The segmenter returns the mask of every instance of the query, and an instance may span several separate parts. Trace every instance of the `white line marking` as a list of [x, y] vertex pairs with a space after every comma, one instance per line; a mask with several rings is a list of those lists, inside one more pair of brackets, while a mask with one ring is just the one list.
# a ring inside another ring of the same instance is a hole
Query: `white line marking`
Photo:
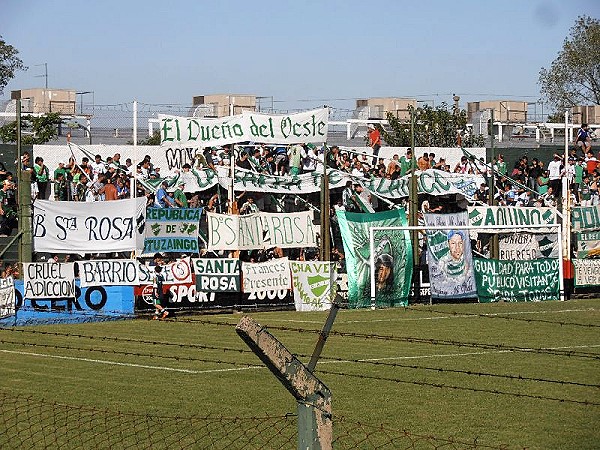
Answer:
[[62, 359], [80, 361], [97, 363], [101, 364], [123, 366], [159, 370], [196, 374], [219, 372], [238, 371], [264, 367], [260, 366], [250, 366], [242, 368], [218, 369], [205, 370], [199, 371], [186, 369], [182, 369], [160, 366], [153, 366], [129, 363], [124, 363], [120, 362], [76, 357], [72, 357], [56, 355], [43, 354], [30, 352], [15, 351], [0, 349], [0, 352], [7, 353], [29, 356], [34, 356], [58, 359]]
[[[253, 366], [222, 369], [194, 370], [173, 368], [161, 366], [153, 366], [94, 359], [35, 353], [0, 349], [0, 352], [20, 355], [79, 361], [111, 365], [133, 367], [145, 369], [159, 370], [193, 374], [203, 374], [225, 372], [232, 372], [256, 369], [264, 369], [267, 367], [261, 366]], [[393, 360], [422, 359], [435, 358], [450, 358], [464, 356], [472, 356], [490, 354], [510, 353], [514, 350], [494, 350], [490, 351], [441, 354], [424, 355], [361, 359], [357, 360], [359, 362]], [[584, 345], [553, 347], [542, 348], [546, 350], [560, 350], [582, 348], [595, 348], [600, 347], [600, 343], [591, 345]], [[318, 362], [320, 365], [341, 363], [352, 363], [357, 361], [347, 360], [326, 360]]]

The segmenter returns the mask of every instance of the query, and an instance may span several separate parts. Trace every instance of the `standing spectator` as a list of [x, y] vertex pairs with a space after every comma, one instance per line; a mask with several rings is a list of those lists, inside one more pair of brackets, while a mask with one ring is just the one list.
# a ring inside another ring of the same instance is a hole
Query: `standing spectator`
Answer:
[[507, 173], [507, 165], [502, 154], [499, 154], [494, 168], [495, 172], [501, 176], [508, 174]]
[[11, 234], [12, 230], [16, 225], [16, 215], [14, 209], [9, 204], [10, 190], [13, 189], [13, 183], [8, 180], [4, 180], [2, 183], [2, 187], [0, 190], [0, 236], [5, 237]]
[[104, 199], [105, 201], [109, 201], [118, 200], [118, 194], [117, 189], [114, 183], [114, 178], [109, 178], [111, 179], [108, 179], [104, 187]]
[[317, 168], [317, 164], [319, 161], [318, 157], [317, 148], [312, 144], [308, 144], [304, 149], [302, 156], [302, 168], [303, 172], [308, 173], [314, 172]]
[[257, 213], [260, 211], [258, 207], [254, 202], [254, 201], [253, 197], [248, 196], [246, 201], [241, 207], [239, 212], [241, 215]]
[[379, 153], [381, 146], [381, 138], [380, 131], [373, 125], [369, 125], [369, 135], [368, 133], [369, 141], [369, 145], [373, 151], [373, 165], [376, 164]]
[[289, 148], [287, 152], [289, 163], [289, 171], [291, 175], [299, 175], [300, 173], [301, 161], [304, 150], [301, 144], [298, 143], [293, 145]]
[[185, 185], [186, 184], [182, 181], [178, 183], [178, 186], [173, 195], [173, 198], [176, 206], [182, 208], [187, 208], [188, 206], [188, 201], [186, 196], [184, 192]]
[[74, 193], [74, 200], [77, 201], [82, 202], [86, 201], [87, 192], [88, 188], [87, 187], [88, 179], [85, 174], [81, 174], [75, 186]]
[[417, 167], [418, 165], [419, 170], [424, 171], [430, 168], [431, 166], [430, 167], [429, 157], [427, 152], [425, 152], [422, 157], [419, 158], [417, 162]]
[[236, 162], [236, 166], [240, 167], [240, 168], [248, 170], [252, 170], [252, 167], [250, 162], [249, 159], [248, 153], [246, 151], [242, 151], [241, 150], [239, 159]]
[[[88, 197], [88, 201], [104, 201], [105, 174], [103, 173], [98, 173], [96, 181], [92, 182], [91, 186], [89, 187], [89, 191], [91, 194], [91, 200]], [[87, 195], [90, 197], [90, 194]]]
[[597, 166], [598, 162], [596, 158], [591, 150], [587, 151], [585, 159], [586, 167], [588, 174], [593, 174]]
[[579, 203], [580, 201], [580, 194], [579, 196], [580, 189], [583, 183], [584, 168], [583, 167], [583, 160], [584, 159], [580, 158], [574, 162], [574, 169], [573, 183], [571, 187], [573, 194], [574, 192], [576, 202]]
[[564, 168], [561, 161], [561, 155], [555, 154], [553, 160], [548, 164], [549, 180], [549, 189], [551, 186], [554, 195], [558, 198], [560, 198], [562, 189], [561, 188], [561, 177], [563, 174], [563, 170]]
[[66, 169], [64, 161], [60, 161], [58, 164], [58, 166], [54, 171], [54, 179], [56, 180], [58, 176], [59, 173], [63, 173], [63, 174], [68, 181], [67, 174], [67, 169]]
[[171, 208], [176, 207], [173, 198], [168, 195], [167, 191], [168, 183], [165, 181], [163, 181], [160, 186], [156, 193], [155, 207], [166, 208]]
[[102, 161], [102, 159], [101, 155], [97, 154], [96, 156], [95, 154], [95, 160], [92, 164], [91, 162], [90, 165], [92, 181], [97, 181], [98, 179], [99, 174], [104, 174], [106, 170], [105, 165]]
[[44, 164], [44, 159], [39, 156], [35, 158], [35, 163], [33, 168], [35, 173], [35, 177], [37, 185], [38, 197], [40, 199], [48, 199], [48, 184], [50, 176], [48, 168]]
[[169, 314], [167, 310], [164, 308], [163, 304], [165, 300], [165, 296], [163, 287], [164, 283], [164, 277], [162, 273], [162, 267], [159, 263], [155, 267], [155, 273], [153, 281], [153, 287], [152, 291], [153, 295], [153, 299], [155, 307], [155, 313], [152, 320], [162, 319], [166, 318]]
[[118, 199], [123, 199], [130, 198], [130, 192], [127, 181], [129, 181], [125, 178], [121, 177], [117, 179], [117, 193]]
[[[404, 176], [412, 172], [415, 168], [412, 151], [410, 148], [406, 150], [406, 155], [400, 158], [400, 167], [399, 176]], [[388, 168], [388, 173], [390, 173], [389, 170], [389, 165]]]
[[68, 191], [67, 181], [65, 178], [65, 172], [59, 171], [55, 179], [54, 186], [54, 196], [56, 201], [69, 201], [68, 195], [69, 189]]
[[541, 195], [546, 193], [548, 189], [549, 185], [549, 172], [545, 169], [540, 175], [537, 180], [537, 192]]

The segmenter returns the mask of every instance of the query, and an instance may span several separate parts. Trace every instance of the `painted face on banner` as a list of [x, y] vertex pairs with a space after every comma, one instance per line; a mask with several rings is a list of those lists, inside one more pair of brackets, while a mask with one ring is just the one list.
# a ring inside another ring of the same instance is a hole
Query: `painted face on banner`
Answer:
[[464, 243], [461, 235], [455, 232], [448, 241], [449, 248], [450, 254], [454, 260], [459, 260], [463, 257], [464, 251]]

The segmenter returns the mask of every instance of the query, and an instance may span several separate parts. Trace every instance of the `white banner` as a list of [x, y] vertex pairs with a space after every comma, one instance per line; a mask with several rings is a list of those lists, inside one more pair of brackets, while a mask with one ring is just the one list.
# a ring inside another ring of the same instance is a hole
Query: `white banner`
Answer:
[[208, 249], [212, 251], [217, 250], [240, 250], [263, 249], [273, 247], [290, 248], [313, 247], [317, 245], [316, 237], [317, 229], [312, 222], [314, 214], [310, 211], [294, 213], [259, 213], [239, 216], [235, 215], [220, 214], [207, 212], [208, 224]]
[[94, 261], [78, 261], [80, 284], [81, 287], [114, 285], [138, 285], [138, 270], [139, 262], [136, 260], [96, 260]]
[[32, 232], [35, 251], [53, 253], [100, 253], [130, 251], [143, 247], [143, 232], [146, 210], [146, 197], [136, 199], [120, 200], [89, 203], [85, 202], [62, 202], [42, 200], [35, 200]]
[[313, 220], [314, 215], [312, 211], [303, 211], [305, 212], [287, 213], [260, 213], [265, 233], [265, 247], [271, 247], [292, 248], [315, 247], [317, 246], [316, 234], [318, 233], [318, 229], [314, 227]]
[[23, 263], [24, 273], [24, 298], [31, 299], [70, 298], [75, 298], [75, 288], [74, 263], [64, 263], [45, 262], [41, 263]]
[[14, 315], [16, 311], [15, 304], [15, 296], [14, 281], [12, 277], [5, 278], [0, 278], [0, 318], [8, 317]]
[[254, 112], [246, 111], [239, 115], [208, 119], [204, 118], [159, 115], [160, 126], [161, 146], [166, 147], [185, 147], [199, 148], [224, 145], [248, 141], [264, 143], [282, 144], [301, 143], [322, 143], [327, 141], [329, 108], [323, 108], [289, 115], [271, 115]]
[[596, 286], [600, 285], [600, 260], [588, 259], [574, 259], [573, 262], [575, 270], [575, 286]]
[[290, 261], [290, 266], [292, 274], [295, 307], [297, 311], [319, 311], [326, 310], [331, 308], [331, 304], [335, 297], [337, 289], [337, 267], [335, 262], [313, 261]]
[[242, 262], [243, 286], [242, 291], [246, 293], [254, 293], [270, 291], [287, 290], [291, 288], [291, 277], [288, 257], [275, 259], [261, 263], [252, 263]]
[[556, 234], [551, 235], [532, 233], [513, 233], [509, 234], [501, 234], [499, 237], [499, 260], [530, 260], [540, 258], [558, 258], [558, 251], [559, 245]]

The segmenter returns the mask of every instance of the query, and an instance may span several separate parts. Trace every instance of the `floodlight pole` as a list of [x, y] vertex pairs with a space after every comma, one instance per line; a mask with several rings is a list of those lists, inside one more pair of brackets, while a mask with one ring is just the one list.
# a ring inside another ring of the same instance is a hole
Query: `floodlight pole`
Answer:
[[[489, 205], [494, 207], [495, 197], [495, 171], [494, 167], [495, 151], [494, 124], [494, 108], [491, 108], [490, 113], [491, 128], [490, 137], [491, 163], [491, 182], [489, 188]], [[494, 234], [490, 240], [490, 257], [493, 259], [499, 259], [499, 242], [498, 235]]]

